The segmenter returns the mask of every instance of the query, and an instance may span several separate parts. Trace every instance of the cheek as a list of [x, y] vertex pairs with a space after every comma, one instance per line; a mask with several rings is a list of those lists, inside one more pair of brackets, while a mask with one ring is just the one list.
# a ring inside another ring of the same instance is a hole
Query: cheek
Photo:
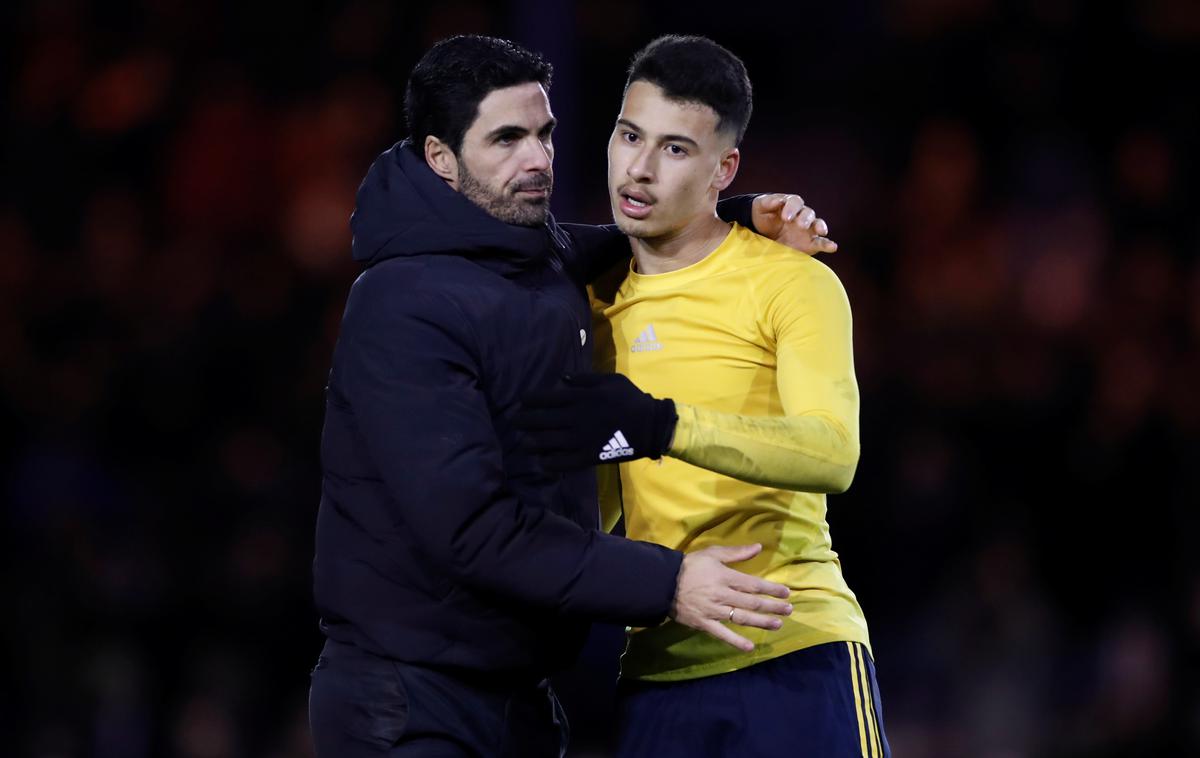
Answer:
[[510, 177], [512, 173], [512, 166], [515, 162], [513, 153], [509, 151], [498, 151], [490, 156], [486, 167], [488, 171], [488, 175], [493, 178], [492, 184], [504, 184]]
[[610, 150], [608, 161], [608, 171], [609, 185], [610, 189], [615, 190], [621, 183], [621, 178], [625, 176], [625, 166], [619, 155]]
[[671, 194], [676, 201], [672, 204], [678, 207], [689, 208], [693, 206], [698, 198], [704, 195], [706, 185], [701, 177], [693, 172], [686, 170], [683, 166], [679, 166], [672, 183], [675, 189]]
[[711, 188], [712, 178], [712, 174], [703, 174], [698, 172], [689, 177], [689, 183], [688, 194], [694, 203], [700, 203], [706, 198]]
[[519, 171], [519, 160], [514, 156], [506, 156], [505, 159], [499, 162], [495, 170], [495, 177], [494, 186], [498, 189], [502, 188], [506, 186], [517, 178]]
[[478, 181], [494, 191], [504, 187], [512, 176], [508, 164], [511, 157], [506, 151], [489, 148], [477, 151], [467, 165], [468, 168]]

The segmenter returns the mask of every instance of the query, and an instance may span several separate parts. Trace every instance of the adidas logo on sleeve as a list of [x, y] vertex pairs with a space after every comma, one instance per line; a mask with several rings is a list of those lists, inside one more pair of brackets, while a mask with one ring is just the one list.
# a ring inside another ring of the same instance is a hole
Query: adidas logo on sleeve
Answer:
[[641, 352], [663, 350], [663, 345], [658, 340], [653, 324], [649, 324], [634, 341], [631, 347], [631, 352]]
[[606, 443], [599, 454], [600, 461], [607, 461], [617, 458], [634, 456], [634, 452], [621, 431], [617, 430], [607, 444]]

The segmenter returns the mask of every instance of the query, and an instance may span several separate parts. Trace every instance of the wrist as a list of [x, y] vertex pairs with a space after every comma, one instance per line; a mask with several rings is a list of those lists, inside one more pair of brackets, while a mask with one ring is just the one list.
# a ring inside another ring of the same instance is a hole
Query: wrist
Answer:
[[675, 409], [677, 418], [669, 445], [665, 455], [686, 460], [685, 454], [692, 440], [695, 426], [695, 408], [686, 404], [676, 403]]
[[675, 434], [678, 423], [678, 416], [674, 401], [668, 398], [660, 400], [656, 399], [652, 425], [652, 441], [653, 448], [649, 457], [656, 459], [660, 458], [670, 450]]
[[679, 610], [679, 605], [683, 592], [684, 584], [686, 580], [685, 574], [688, 569], [688, 555], [679, 551], [674, 551], [679, 554], [679, 567], [676, 575], [675, 592], [671, 602], [667, 618], [663, 622], [671, 621], [677, 618]]

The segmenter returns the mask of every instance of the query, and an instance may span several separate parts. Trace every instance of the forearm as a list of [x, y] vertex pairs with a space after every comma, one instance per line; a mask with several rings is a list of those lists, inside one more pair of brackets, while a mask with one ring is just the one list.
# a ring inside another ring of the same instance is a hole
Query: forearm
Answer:
[[789, 490], [830, 493], [844, 492], [852, 482], [859, 456], [858, 438], [830, 414], [814, 414], [762, 417], [723, 413], [676, 402], [679, 419], [668, 455], [700, 467], [744, 481]]
[[628, 540], [595, 530], [584, 530], [556, 514], [511, 503], [498, 503], [479, 518], [458, 525], [454, 535], [438, 539], [436, 527], [429, 542], [441, 542], [431, 552], [457, 581], [485, 592], [561, 613], [613, 623], [640, 625], [659, 623], [671, 609], [682, 554], [655, 544]]
[[754, 201], [758, 194], [743, 194], [722, 199], [717, 204], [717, 214], [725, 222], [735, 222], [752, 231], [758, 232], [753, 219], [753, 207]]

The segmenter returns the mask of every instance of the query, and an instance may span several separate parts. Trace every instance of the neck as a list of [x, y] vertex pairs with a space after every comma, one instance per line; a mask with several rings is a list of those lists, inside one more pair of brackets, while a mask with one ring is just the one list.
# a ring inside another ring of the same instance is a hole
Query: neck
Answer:
[[714, 211], [711, 215], [701, 216], [681, 228], [655, 238], [630, 238], [638, 272], [644, 274], [658, 274], [671, 272], [691, 265], [705, 258], [717, 248], [729, 233], [731, 225], [717, 217]]

